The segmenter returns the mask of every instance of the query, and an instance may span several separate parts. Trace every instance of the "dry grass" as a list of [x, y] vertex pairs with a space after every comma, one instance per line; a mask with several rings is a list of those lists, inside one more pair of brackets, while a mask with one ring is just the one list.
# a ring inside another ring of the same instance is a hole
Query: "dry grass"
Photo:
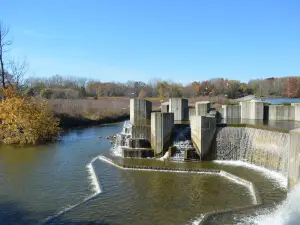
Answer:
[[[68, 114], [74, 116], [83, 116], [92, 119], [96, 119], [100, 117], [109, 115], [114, 114], [120, 114], [129, 113], [129, 105], [130, 99], [125, 97], [103, 97], [96, 100], [88, 99], [51, 99], [48, 101], [50, 106], [54, 112], [59, 113], [63, 113]], [[160, 99], [149, 99], [153, 104], [153, 108], [160, 106]]]
[[81, 117], [93, 120], [98, 120], [108, 116], [115, 117], [122, 115], [129, 114], [129, 98], [102, 98], [98, 100], [82, 99], [72, 99], [74, 100], [66, 99], [52, 99], [48, 101], [50, 106], [55, 113], [62, 114], [67, 114], [71, 116], [77, 117]]
[[[51, 99], [48, 101], [51, 108], [57, 113], [63, 113], [68, 114], [74, 116], [83, 116], [92, 119], [96, 119], [105, 116], [113, 114], [120, 114], [129, 113], [129, 105], [130, 99], [126, 97], [102, 97], [97, 100], [87, 99]], [[199, 96], [201, 97], [193, 98], [189, 99], [189, 104], [193, 104], [198, 101], [210, 101], [216, 104], [223, 104], [228, 100], [223, 97], [219, 97]], [[152, 101], [152, 108], [158, 108], [162, 101], [158, 98], [147, 98], [147, 100]], [[163, 101], [165, 102], [168, 100], [166, 99]]]
[[[129, 117], [129, 110], [130, 98], [126, 97], [103, 97], [96, 100], [90, 99], [52, 99], [48, 100], [49, 105], [54, 112], [62, 119], [61, 125], [63, 126], [70, 127], [78, 125], [86, 125], [90, 124], [107, 122], [114, 122], [119, 121], [125, 119]], [[189, 103], [192, 104], [198, 101], [209, 101], [214, 102], [213, 107], [218, 107], [228, 99], [221, 97], [216, 97], [202, 96], [197, 98], [189, 99]], [[151, 100], [153, 109], [160, 107], [161, 102], [160, 98], [147, 98], [150, 102]], [[168, 99], [164, 99], [163, 103], [169, 100]]]

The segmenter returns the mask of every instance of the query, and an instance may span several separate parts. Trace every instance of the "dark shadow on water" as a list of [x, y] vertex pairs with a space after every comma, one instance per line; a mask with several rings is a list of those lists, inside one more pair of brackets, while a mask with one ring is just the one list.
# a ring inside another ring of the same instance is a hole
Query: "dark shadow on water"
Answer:
[[0, 204], [0, 224], [3, 225], [11, 225], [16, 224], [20, 225], [37, 224], [40, 222], [36, 219], [34, 219], [34, 215], [21, 207], [13, 203], [3, 203], [5, 204]]
[[113, 225], [115, 224], [104, 222], [106, 221], [82, 221], [78, 222], [63, 220], [58, 220], [60, 219], [50, 222], [52, 223], [47, 223], [47, 225]]
[[42, 222], [47, 216], [51, 215], [51, 212], [35, 213], [33, 213], [29, 211], [14, 203], [2, 203], [4, 204], [0, 204], [0, 224], [3, 225], [39, 225], [43, 224], [48, 225], [99, 225], [114, 225], [114, 224], [103, 221], [105, 220], [89, 221], [79, 221], [79, 222], [59, 217], [54, 219], [49, 222], [44, 223]]

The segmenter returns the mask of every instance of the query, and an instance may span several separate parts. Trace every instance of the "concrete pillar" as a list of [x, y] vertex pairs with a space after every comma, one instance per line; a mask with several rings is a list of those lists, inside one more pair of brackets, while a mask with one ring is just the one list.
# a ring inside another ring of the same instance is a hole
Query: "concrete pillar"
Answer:
[[152, 107], [152, 102], [146, 100], [138, 99], [130, 99], [130, 120], [133, 126], [134, 125], [149, 125], [150, 123], [150, 119]]
[[299, 128], [290, 131], [290, 143], [288, 159], [288, 187], [291, 188], [300, 181], [300, 130]]
[[300, 103], [292, 103], [291, 105], [295, 107], [295, 121], [300, 121]]
[[196, 116], [207, 116], [205, 115], [209, 112], [211, 105], [212, 104], [208, 101], [198, 101], [200, 102], [196, 102], [195, 105], [196, 112]]
[[192, 141], [197, 152], [202, 160], [206, 158], [205, 157], [209, 155], [216, 130], [216, 119], [214, 118], [202, 116], [193, 116], [190, 118], [191, 134]]
[[240, 102], [241, 110], [241, 119], [246, 119], [259, 120], [263, 120], [264, 118], [264, 103], [259, 101], [252, 101], [252, 100], [249, 102]]
[[149, 125], [133, 125], [131, 129], [132, 129], [132, 138], [140, 139], [144, 139], [150, 142], [151, 138], [151, 126]]
[[172, 113], [168, 113], [154, 112], [156, 113], [151, 113], [151, 147], [154, 151], [155, 156], [160, 156], [170, 147], [171, 141], [171, 136], [172, 130], [174, 123], [174, 114]]
[[295, 106], [291, 106], [275, 105], [269, 105], [269, 117], [268, 115], [269, 120], [295, 120]]
[[161, 112], [165, 113], [169, 112], [169, 102], [164, 102], [166, 103], [162, 103], [161, 106]]
[[184, 120], [188, 120], [188, 101], [187, 99], [179, 98], [170, 98], [169, 101], [169, 111], [170, 113], [174, 113], [174, 120], [180, 121]]
[[223, 118], [226, 119], [240, 119], [241, 117], [241, 106], [239, 105], [222, 105], [223, 113]]
[[196, 115], [196, 111], [195, 108], [189, 108], [189, 119], [191, 116], [195, 116]]

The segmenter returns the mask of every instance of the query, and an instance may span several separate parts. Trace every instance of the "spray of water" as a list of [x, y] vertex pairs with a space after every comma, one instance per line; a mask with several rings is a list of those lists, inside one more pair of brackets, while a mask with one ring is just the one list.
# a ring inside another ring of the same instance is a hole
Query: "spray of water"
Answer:
[[260, 213], [260, 215], [249, 217], [244, 218], [242, 222], [237, 225], [299, 225], [300, 223], [300, 184], [297, 184], [291, 191], [288, 195], [286, 200], [281, 204], [274, 210], [265, 212], [264, 213]]
[[276, 183], [281, 187], [283, 188], [287, 188], [287, 179], [284, 175], [279, 172], [274, 171], [258, 166], [245, 162], [241, 161], [227, 160], [215, 160], [212, 162], [225, 165], [238, 166], [240, 166], [245, 167], [249, 169], [254, 170], [260, 173], [266, 177], [267, 178], [274, 181]]
[[164, 154], [165, 155], [159, 158], [158, 159], [158, 160], [163, 161], [168, 158], [169, 158], [169, 152], [168, 151]]

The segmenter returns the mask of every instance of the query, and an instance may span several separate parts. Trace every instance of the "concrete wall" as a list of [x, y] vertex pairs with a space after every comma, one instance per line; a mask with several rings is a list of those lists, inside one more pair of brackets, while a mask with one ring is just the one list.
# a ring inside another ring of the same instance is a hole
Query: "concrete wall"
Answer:
[[152, 107], [152, 102], [146, 100], [138, 99], [130, 99], [130, 120], [133, 126], [134, 125], [149, 125], [150, 123], [150, 119]]
[[168, 113], [154, 112], [156, 113], [151, 113], [151, 147], [154, 151], [155, 156], [159, 156], [163, 154], [168, 148], [170, 144], [171, 140], [171, 136], [172, 130], [174, 123], [174, 114], [172, 113]]
[[264, 118], [264, 106], [263, 102], [255, 102], [257, 101], [251, 102], [251, 101], [249, 102], [240, 102], [241, 110], [241, 119], [248, 119], [259, 120], [263, 120]]
[[271, 120], [295, 120], [295, 106], [291, 106], [275, 105], [269, 105], [269, 114], [268, 119]]
[[169, 101], [169, 111], [170, 113], [174, 113], [174, 120], [179, 120], [177, 121], [184, 120], [188, 120], [189, 112], [188, 105], [188, 101], [187, 99], [179, 98], [170, 98]]
[[190, 119], [191, 133], [191, 137], [195, 148], [196, 148], [197, 152], [202, 160], [208, 155], [211, 148], [212, 142], [213, 141], [216, 129], [216, 120], [217, 119], [208, 117], [202, 116], [192, 116]]
[[162, 103], [161, 106], [161, 112], [165, 113], [169, 112], [169, 102], [164, 102], [166, 103]]
[[122, 147], [122, 153], [121, 151], [122, 157], [127, 158], [142, 158], [153, 157], [154, 155], [153, 151], [152, 149], [138, 148], [134, 148]]
[[288, 184], [289, 188], [291, 188], [297, 183], [300, 181], [300, 129], [290, 130], [290, 144], [288, 160]]
[[295, 121], [300, 121], [300, 103], [292, 103], [291, 105], [295, 107]]
[[141, 139], [145, 139], [149, 141], [150, 143], [151, 135], [151, 126], [149, 125], [133, 125], [132, 128], [132, 138]]
[[195, 108], [189, 108], [189, 119], [191, 116], [195, 116], [196, 115], [196, 111]]
[[208, 101], [198, 101], [200, 102], [196, 102], [195, 105], [196, 112], [196, 116], [207, 116], [205, 115], [209, 112], [211, 105], [212, 104]]
[[241, 117], [241, 106], [239, 105], [222, 105], [223, 113], [222, 111], [223, 115], [222, 115], [224, 119], [240, 119]]

